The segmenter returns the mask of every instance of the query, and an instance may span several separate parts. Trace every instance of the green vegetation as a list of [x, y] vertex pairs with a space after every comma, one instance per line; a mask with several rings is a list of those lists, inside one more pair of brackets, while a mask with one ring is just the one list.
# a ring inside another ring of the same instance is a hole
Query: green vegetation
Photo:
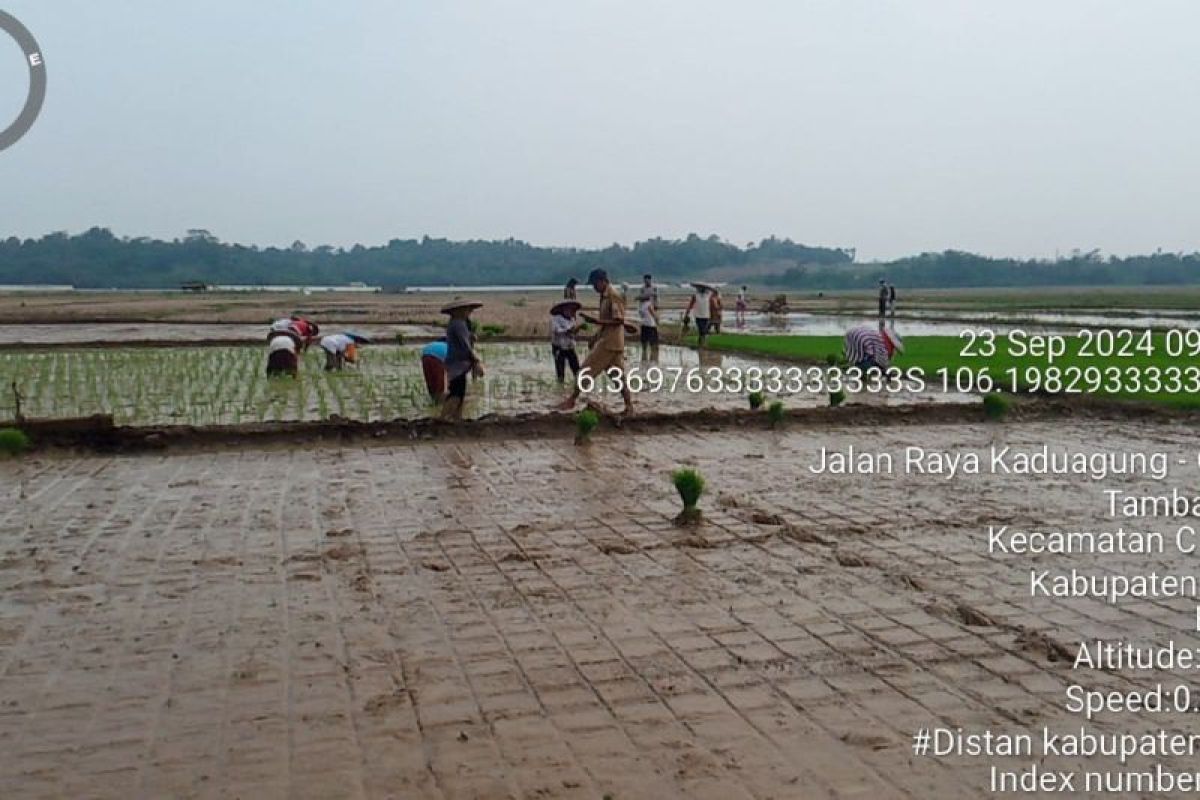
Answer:
[[0, 428], [0, 454], [9, 457], [20, 455], [30, 448], [30, 442], [28, 436], [21, 430], [16, 428]]
[[479, 329], [481, 338], [485, 339], [492, 338], [503, 335], [506, 330], [505, 326], [497, 324], [482, 324]]
[[832, 408], [839, 406], [846, 401], [846, 393], [841, 390], [829, 393], [829, 404]]
[[678, 469], [672, 473], [672, 481], [683, 503], [683, 513], [681, 517], [695, 519], [698, 515], [697, 504], [705, 489], [705, 482], [702, 476], [696, 469]]
[[1011, 403], [1010, 399], [1005, 395], [998, 393], [989, 393], [984, 395], [982, 400], [985, 413], [989, 419], [998, 420], [1006, 416], [1010, 409]]
[[776, 401], [771, 403], [768, 409], [768, 417], [772, 427], [778, 427], [784, 421], [784, 404], [780, 401]]
[[[0, 352], [0, 386], [21, 385], [21, 411], [28, 418], [60, 418], [110, 414], [118, 424], [179, 424], [202, 425], [321, 420], [336, 415], [365, 422], [428, 416], [429, 398], [421, 372], [418, 344], [401, 347], [383, 344], [364, 347], [358, 365], [337, 373], [323, 371], [323, 354], [317, 347], [302, 356], [298, 380], [268, 380], [265, 374], [266, 348], [258, 346], [163, 348], [112, 348]], [[560, 392], [551, 369], [531, 366], [547, 364], [541, 343], [480, 344], [480, 356], [495, 369], [485, 380], [473, 382], [468, 394], [468, 406], [485, 412], [528, 408], [548, 402]], [[0, 423], [15, 419], [15, 397], [9, 392], [0, 392]]]
[[582, 279], [592, 268], [603, 267], [615, 278], [639, 279], [644, 272], [682, 280], [720, 267], [777, 265], [781, 268], [805, 264], [848, 264], [854, 259], [852, 250], [812, 247], [773, 237], [740, 248], [717, 237], [692, 234], [681, 240], [652, 239], [629, 246], [613, 245], [600, 250], [536, 246], [514, 239], [491, 241], [453, 241], [433, 238], [395, 239], [378, 246], [355, 245], [347, 249], [324, 246], [310, 247], [299, 240], [284, 248], [224, 243], [208, 230], [195, 229], [172, 241], [115, 236], [108, 228], [95, 227], [74, 236], [59, 231], [36, 239], [0, 238], [0, 283], [63, 283], [80, 287], [153, 288], [179, 289], [183, 284], [273, 284], [283, 275], [296, 284], [341, 284], [357, 281], [379, 286], [562, 283], [572, 276]]
[[[1011, 355], [1009, 337], [997, 335], [995, 345], [995, 354], [987, 357], [971, 357], [962, 355], [968, 340], [955, 336], [905, 336], [905, 353], [896, 358], [895, 366], [906, 370], [915, 369], [924, 374], [927, 384], [942, 387], [941, 369], [948, 376], [949, 388], [955, 391], [957, 371], [962, 370], [964, 381], [969, 377], [966, 373], [986, 369], [998, 389], [1025, 391], [1045, 391], [1049, 389], [1044, 380], [1050, 371], [1044, 357]], [[838, 336], [789, 336], [722, 334], [708, 337], [709, 349], [739, 352], [786, 360], [823, 364], [830, 349], [842, 349], [842, 338]], [[1056, 371], [1094, 367], [1103, 371], [1111, 367], [1144, 371], [1149, 367], [1165, 368], [1171, 366], [1187, 368], [1196, 364], [1196, 358], [1170, 358], [1165, 351], [1165, 334], [1153, 334], [1153, 355], [1137, 352], [1127, 357], [1080, 356], [1083, 340], [1068, 335], [1066, 353], [1053, 362]], [[1159, 402], [1177, 407], [1200, 408], [1200, 394], [1183, 391], [1133, 391], [1125, 380], [1118, 391], [1111, 391], [1102, 384], [1096, 394], [1120, 398]]]
[[590, 435], [599, 424], [599, 416], [596, 411], [590, 408], [585, 408], [578, 413], [575, 418], [576, 428], [576, 444], [583, 444], [590, 441]]
[[763, 392], [759, 391], [749, 393], [748, 398], [749, 406], [751, 410], [757, 410], [763, 406], [765, 399]]

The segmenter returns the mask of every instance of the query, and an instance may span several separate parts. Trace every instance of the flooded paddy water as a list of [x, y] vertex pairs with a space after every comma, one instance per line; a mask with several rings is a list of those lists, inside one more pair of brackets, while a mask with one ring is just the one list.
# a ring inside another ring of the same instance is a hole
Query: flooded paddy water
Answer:
[[[66, 349], [0, 352], [0, 419], [13, 419], [17, 404], [10, 387], [15, 384], [21, 395], [22, 414], [34, 418], [60, 418], [110, 414], [119, 425], [205, 425], [322, 420], [334, 416], [366, 422], [419, 418], [437, 413], [426, 392], [420, 365], [420, 345], [373, 345], [363, 348], [360, 364], [332, 374], [323, 370], [324, 354], [316, 347], [303, 355], [299, 378], [265, 378], [266, 347], [234, 346]], [[465, 413], [469, 417], [549, 411], [568, 390], [556, 382], [549, 345], [534, 343], [483, 343], [478, 347], [488, 375], [470, 385]], [[789, 367], [760, 359], [662, 345], [656, 361], [642, 362], [637, 348], [627, 350], [628, 366], [644, 373], [654, 366], [666, 375], [660, 391], [641, 391], [634, 401], [639, 408], [656, 411], [745, 408], [746, 391], [690, 390], [685, 377], [671, 381], [671, 375], [685, 376], [692, 370], [740, 371]], [[858, 395], [849, 402], [888, 404], [966, 401], [970, 397], [928, 394]], [[773, 395], [792, 407], [815, 407], [829, 402], [824, 394], [782, 391]], [[620, 407], [619, 395], [606, 391], [603, 382], [592, 397], [605, 406]]]

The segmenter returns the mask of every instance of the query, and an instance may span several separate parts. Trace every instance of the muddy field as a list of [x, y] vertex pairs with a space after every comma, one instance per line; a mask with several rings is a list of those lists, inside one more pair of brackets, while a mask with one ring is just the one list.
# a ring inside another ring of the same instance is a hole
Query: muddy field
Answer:
[[[1180, 639], [1182, 607], [1029, 600], [1022, 585], [1027, 559], [985, 555], [982, 532], [990, 523], [1038, 526], [1098, 524], [1095, 485], [1080, 480], [815, 477], [806, 472], [818, 446], [978, 448], [991, 444], [1138, 447], [1148, 441], [1179, 455], [1195, 445], [1190, 425], [1076, 422], [643, 435], [608, 433], [582, 449], [563, 438], [183, 452], [165, 457], [42, 456], [0, 465], [0, 797], [786, 798], [952, 798], [985, 796], [986, 761], [913, 759], [911, 735], [921, 725], [1070, 728], [1080, 722], [1062, 711], [1063, 688], [1075, 678], [1058, 655], [1061, 645], [1091, 635]], [[710, 480], [704, 527], [681, 531], [669, 522], [678, 507], [667, 477], [679, 465], [697, 466]], [[1140, 679], [1094, 673], [1089, 683], [1145, 688]], [[1098, 723], [1140, 730], [1146, 718], [1127, 715]]]

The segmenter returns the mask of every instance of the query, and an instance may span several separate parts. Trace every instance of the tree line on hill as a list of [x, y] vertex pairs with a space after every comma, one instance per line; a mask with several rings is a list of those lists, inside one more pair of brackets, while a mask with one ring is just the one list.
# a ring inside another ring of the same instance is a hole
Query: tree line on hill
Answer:
[[725, 278], [794, 289], [844, 289], [872, 287], [883, 276], [896, 284], [915, 287], [1184, 284], [1200, 282], [1200, 254], [1157, 254], [1124, 258], [1102, 257], [1098, 252], [1080, 253], [1053, 262], [994, 258], [956, 251], [924, 254], [884, 263], [856, 263], [853, 248], [813, 247], [775, 236], [739, 247], [717, 237], [692, 234], [680, 240], [656, 238], [625, 246], [616, 244], [600, 249], [538, 247], [516, 239], [456, 241], [435, 238], [393, 239], [383, 246], [309, 247], [300, 241], [284, 248], [225, 243], [201, 228], [173, 241], [115, 236], [109, 229], [96, 227], [74, 236], [59, 231], [36, 239], [0, 238], [0, 284], [69, 284], [82, 288], [177, 288], [187, 283], [268, 285], [275, 284], [331, 285], [358, 282], [390, 288], [427, 285], [532, 284], [562, 283], [571, 275], [582, 279], [592, 268], [604, 268], [617, 279], [634, 281], [647, 271], [664, 280], [686, 280], [719, 271]]

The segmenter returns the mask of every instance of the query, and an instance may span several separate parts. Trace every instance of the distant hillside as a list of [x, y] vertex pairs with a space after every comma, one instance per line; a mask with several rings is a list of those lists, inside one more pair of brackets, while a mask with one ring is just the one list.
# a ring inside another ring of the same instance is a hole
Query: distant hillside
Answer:
[[178, 288], [186, 283], [231, 284], [344, 284], [357, 281], [389, 288], [426, 285], [533, 284], [560, 283], [572, 275], [581, 279], [594, 267], [604, 267], [617, 280], [637, 281], [647, 271], [660, 279], [680, 281], [700, 277], [794, 289], [845, 289], [873, 287], [884, 276], [897, 285], [912, 287], [959, 287], [1200, 284], [1200, 254], [1158, 254], [1123, 258], [1105, 257], [1094, 251], [1055, 261], [1000, 259], [956, 251], [923, 254], [886, 263], [856, 264], [854, 249], [815, 247], [773, 237], [739, 247], [714, 236], [690, 235], [683, 240], [650, 239], [630, 246], [614, 245], [601, 249], [537, 247], [518, 240], [457, 242], [444, 239], [393, 239], [385, 245], [344, 249], [295, 243], [289, 248], [263, 248], [221, 242], [208, 231], [197, 229], [174, 241], [120, 237], [101, 227], [79, 234], [53, 233], [37, 239], [0, 239], [0, 284], [72, 284], [81, 288]]
[[176, 288], [187, 282], [234, 284], [341, 284], [356, 281], [383, 286], [559, 283], [574, 275], [582, 280], [593, 267], [605, 268], [615, 277], [633, 281], [647, 271], [665, 279], [696, 277], [715, 268], [749, 266], [764, 262], [789, 266], [850, 264], [854, 251], [806, 246], [784, 239], [771, 238], [739, 248], [714, 236], [703, 238], [693, 234], [682, 240], [650, 239], [629, 247], [615, 245], [599, 250], [538, 247], [516, 240], [455, 242], [443, 239], [393, 240], [382, 246], [342, 249], [325, 246], [310, 248], [299, 241], [289, 248], [264, 248], [223, 243], [205, 230], [192, 230], [182, 239], [169, 242], [145, 238], [121, 238], [102, 228], [94, 228], [75, 236], [57, 232], [38, 239], [0, 239], [0, 283], [72, 284], [82, 288]]

